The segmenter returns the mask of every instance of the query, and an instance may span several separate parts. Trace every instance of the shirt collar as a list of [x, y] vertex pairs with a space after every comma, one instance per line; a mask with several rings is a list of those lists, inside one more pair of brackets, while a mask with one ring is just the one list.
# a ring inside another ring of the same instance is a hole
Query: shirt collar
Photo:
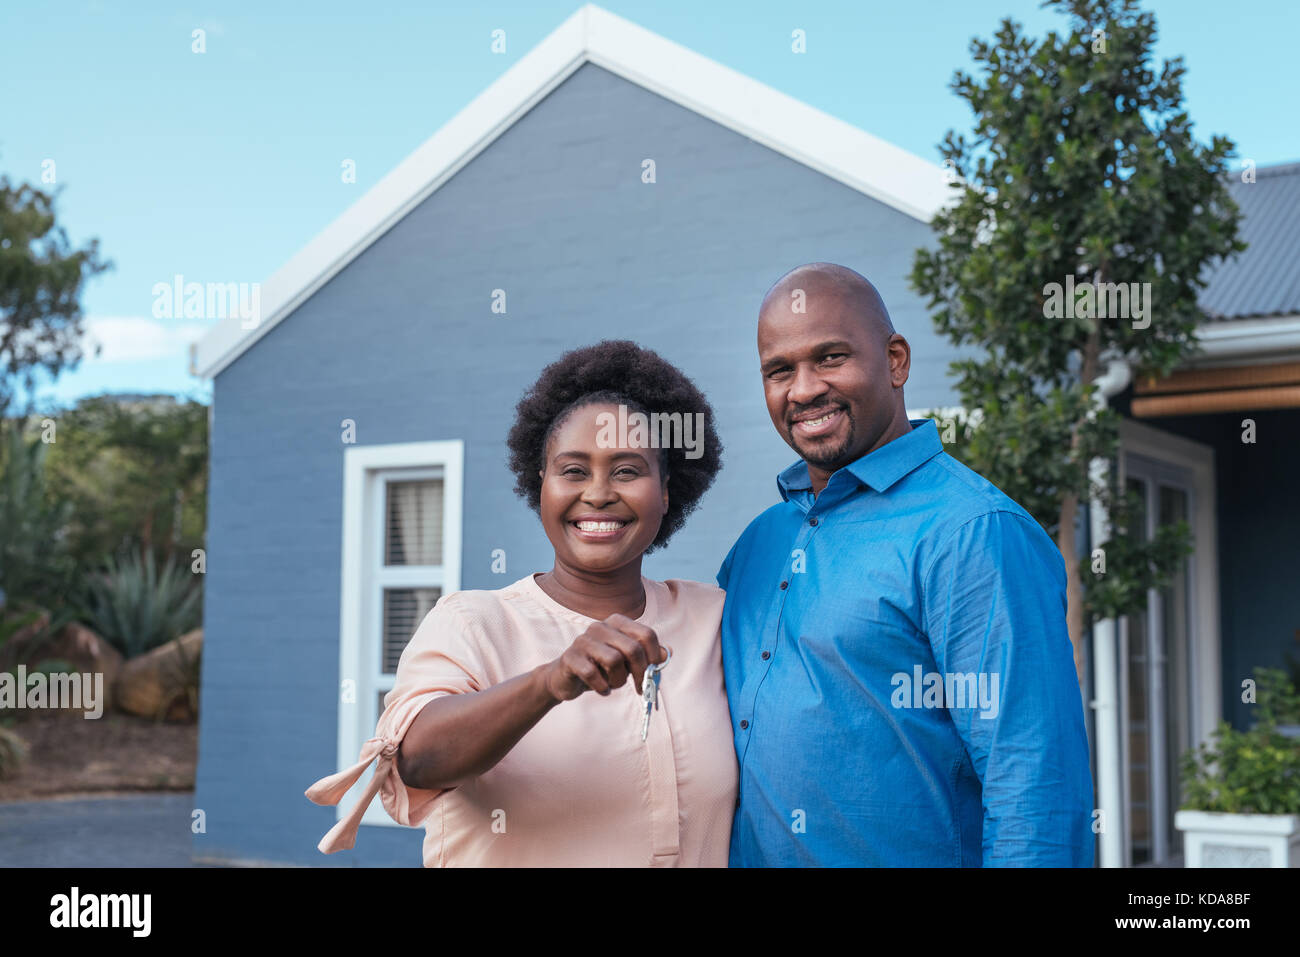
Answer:
[[[879, 492], [884, 492], [898, 481], [943, 450], [935, 422], [930, 419], [909, 420], [912, 430], [861, 457], [839, 471], [846, 471], [862, 483]], [[776, 478], [783, 500], [789, 501], [793, 493], [811, 490], [812, 485], [806, 462], [799, 460], [784, 470]]]

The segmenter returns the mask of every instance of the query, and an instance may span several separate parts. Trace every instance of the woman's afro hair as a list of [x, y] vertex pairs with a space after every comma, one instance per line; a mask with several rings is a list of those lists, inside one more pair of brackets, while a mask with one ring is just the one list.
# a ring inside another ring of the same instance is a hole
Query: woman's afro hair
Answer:
[[516, 476], [515, 491], [540, 515], [542, 481], [538, 471], [544, 467], [547, 443], [554, 430], [576, 409], [597, 402], [622, 403], [643, 414], [680, 413], [684, 416], [702, 412], [704, 428], [698, 435], [702, 453], [699, 458], [686, 458], [686, 448], [660, 449], [660, 466], [668, 471], [669, 508], [649, 552], [665, 544], [682, 525], [712, 483], [721, 465], [722, 446], [717, 436], [712, 408], [703, 394], [681, 371], [656, 353], [625, 340], [604, 340], [598, 344], [570, 351], [546, 367], [516, 406], [516, 420], [508, 436], [509, 466]]

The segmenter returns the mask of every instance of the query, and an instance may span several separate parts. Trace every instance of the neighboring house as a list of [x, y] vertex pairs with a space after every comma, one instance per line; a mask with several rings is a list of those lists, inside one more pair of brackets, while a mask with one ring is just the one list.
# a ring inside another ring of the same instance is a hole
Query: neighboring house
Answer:
[[[1207, 735], [1221, 717], [1243, 728], [1254, 720], [1242, 698], [1243, 684], [1259, 666], [1283, 666], [1300, 644], [1300, 398], [1300, 163], [1259, 169], [1252, 182], [1235, 173], [1230, 191], [1243, 212], [1241, 236], [1250, 246], [1243, 255], [1215, 266], [1200, 302], [1210, 319], [1199, 332], [1204, 353], [1162, 382], [1136, 381], [1115, 403], [1132, 417], [1124, 424], [1122, 466], [1128, 487], [1146, 497], [1148, 526], [1187, 518], [1196, 536], [1196, 551], [1172, 587], [1149, 596], [1147, 616], [1134, 616], [1119, 629], [1116, 657], [1118, 761], [1098, 762], [1098, 770], [1122, 796], [1124, 831], [1101, 837], [1102, 850], [1124, 864], [1177, 862], [1181, 855], [1181, 835], [1171, 827], [1178, 803], [1178, 754]], [[1120, 773], [1108, 775], [1101, 769], [1117, 765]]]
[[[550, 565], [551, 550], [536, 518], [513, 493], [504, 442], [521, 392], [561, 352], [605, 338], [632, 338], [678, 364], [710, 395], [725, 450], [720, 480], [670, 547], [646, 560], [647, 575], [710, 580], [739, 531], [777, 498], [775, 475], [794, 458], [772, 428], [762, 398], [753, 333], [758, 305], [770, 282], [801, 261], [832, 260], [857, 268], [876, 283], [914, 354], [907, 400], [913, 410], [949, 406], [956, 400], [945, 370], [954, 354], [907, 283], [915, 248], [930, 243], [929, 220], [948, 194], [942, 169], [593, 6], [574, 14], [271, 277], [262, 290], [263, 315], [252, 330], [228, 318], [199, 345], [194, 365], [213, 385], [202, 719], [196, 805], [206, 811], [207, 831], [194, 837], [196, 858], [329, 865], [419, 865], [422, 831], [396, 826], [374, 801], [354, 850], [325, 858], [314, 846], [365, 783], [336, 810], [311, 806], [302, 791], [321, 776], [353, 763], [374, 723], [404, 644], [437, 596], [458, 589], [496, 588]], [[1154, 595], [1151, 634], [1169, 635], [1186, 675], [1161, 728], [1199, 740], [1219, 715], [1240, 668], [1281, 658], [1280, 601], [1264, 589], [1259, 570], [1203, 543], [1181, 593], [1187, 613], [1170, 615]], [[1259, 515], [1276, 531], [1297, 522], [1271, 477], [1288, 474], [1281, 435], [1292, 412], [1259, 413], [1261, 441], [1242, 454], [1269, 462], [1238, 480], [1217, 414], [1180, 422], [1185, 439], [1136, 424], [1126, 445], [1127, 468], [1171, 514], [1182, 504], [1211, 542], [1215, 526]], [[1111, 805], [1129, 833], [1120, 849], [1143, 847], [1142, 821], [1172, 815], [1137, 786], [1143, 762], [1112, 743], [1097, 753], [1124, 788]], [[1152, 693], [1138, 673], [1143, 647], [1130, 626], [1116, 659], [1128, 668], [1122, 732], [1136, 751], [1156, 714], [1135, 717]], [[1257, 603], [1246, 635], [1227, 614], [1220, 653], [1219, 596], [1227, 610], [1241, 597]], [[1224, 527], [1218, 538], [1245, 550], [1285, 539]], [[1226, 505], [1213, 485], [1248, 492]]]

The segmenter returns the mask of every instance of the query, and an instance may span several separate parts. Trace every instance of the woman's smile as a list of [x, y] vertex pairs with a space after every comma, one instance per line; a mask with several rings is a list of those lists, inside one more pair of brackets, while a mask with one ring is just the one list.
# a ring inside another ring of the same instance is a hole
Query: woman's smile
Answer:
[[621, 518], [612, 516], [592, 515], [583, 515], [567, 523], [575, 530], [576, 536], [583, 541], [596, 543], [613, 541], [622, 537], [628, 527], [635, 522], [635, 518]]

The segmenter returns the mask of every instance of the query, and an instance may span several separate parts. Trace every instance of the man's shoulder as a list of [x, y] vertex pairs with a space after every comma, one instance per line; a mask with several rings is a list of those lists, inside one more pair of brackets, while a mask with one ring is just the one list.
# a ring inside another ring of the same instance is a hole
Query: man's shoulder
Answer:
[[981, 475], [942, 451], [928, 463], [934, 469], [929, 486], [937, 507], [930, 529], [929, 543], [919, 553], [926, 567], [933, 567], [940, 555], [960, 552], [959, 561], [980, 561], [979, 541], [987, 542], [989, 551], [982, 552], [986, 558], [995, 551], [1004, 552], [1009, 547], [1027, 563], [1041, 562], [1056, 578], [1064, 575], [1064, 563], [1055, 543], [1036, 519], [1022, 506]]
[[941, 504], [946, 526], [955, 529], [975, 519], [1003, 514], [1023, 519], [1041, 530], [1037, 522], [1027, 510], [987, 479], [947, 453], [941, 451], [927, 462], [926, 486], [937, 503]]

